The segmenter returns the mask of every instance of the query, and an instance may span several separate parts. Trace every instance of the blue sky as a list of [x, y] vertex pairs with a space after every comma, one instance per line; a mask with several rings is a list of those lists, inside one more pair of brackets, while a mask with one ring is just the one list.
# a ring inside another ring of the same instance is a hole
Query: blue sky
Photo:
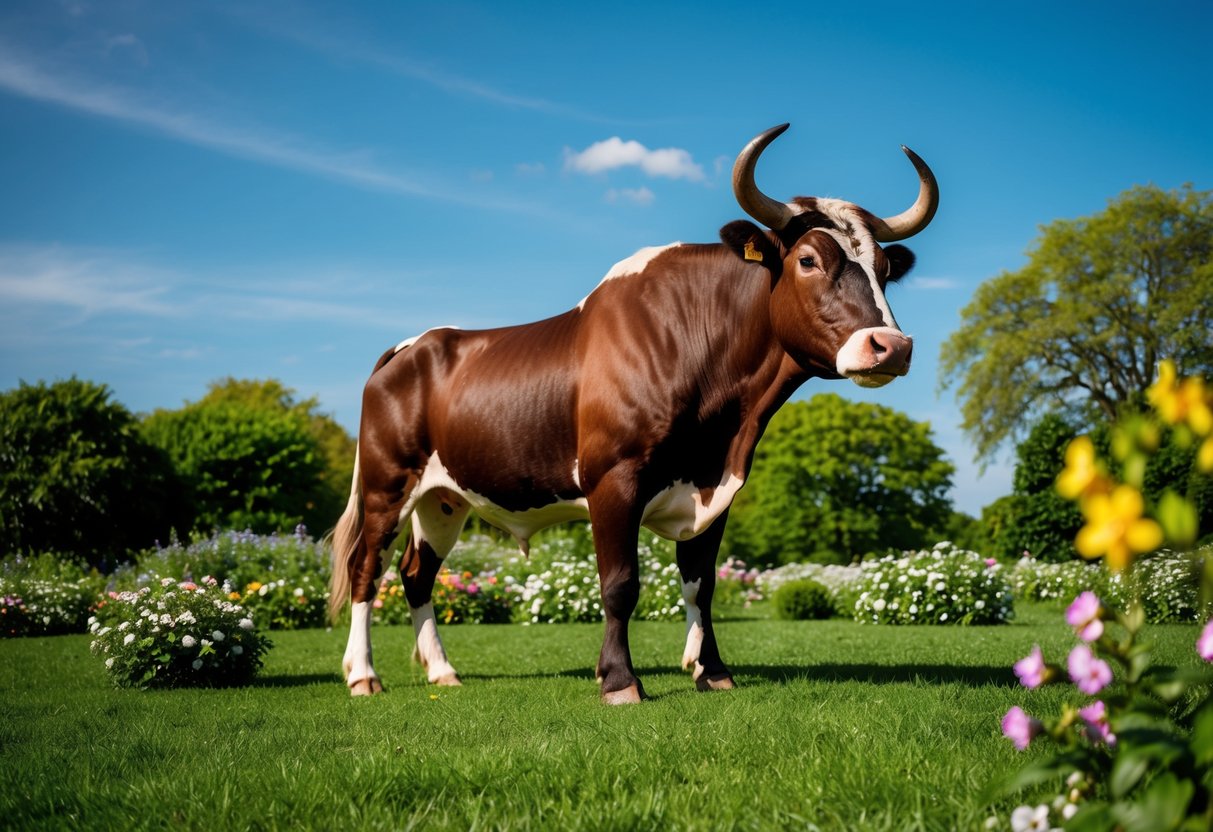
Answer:
[[938, 350], [980, 282], [1021, 265], [1040, 224], [1099, 211], [1110, 197], [1136, 184], [1213, 186], [1213, 5], [1205, 2], [954, 4], [642, 4], [203, 2], [8, 0], [0, 10], [0, 388], [74, 375], [110, 385], [117, 400], [140, 413], [198, 398], [217, 377], [279, 378], [355, 431], [362, 383], [382, 349], [434, 325], [493, 326], [539, 319], [574, 306], [616, 261], [645, 245], [715, 240], [720, 225], [741, 216], [728, 187], [732, 158], [753, 135], [779, 122], [793, 124], [759, 163], [758, 184], [774, 196], [835, 195], [889, 216], [912, 202], [917, 181], [897, 145], [908, 144], [929, 162], [941, 183], [941, 207], [933, 225], [909, 243], [919, 258], [913, 276], [889, 292], [898, 321], [917, 340], [912, 375], [874, 392], [843, 382], [809, 382], [799, 396], [825, 391], [889, 405], [928, 422], [957, 467], [955, 505], [972, 513], [1010, 489], [1007, 458], [980, 472], [962, 435], [952, 391], [936, 395]]

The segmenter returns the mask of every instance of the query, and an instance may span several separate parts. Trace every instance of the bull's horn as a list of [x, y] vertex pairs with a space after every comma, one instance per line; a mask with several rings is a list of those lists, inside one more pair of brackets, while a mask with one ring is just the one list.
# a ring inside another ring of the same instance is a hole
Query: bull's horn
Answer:
[[909, 238], [925, 228], [931, 221], [938, 207], [939, 195], [938, 184], [931, 170], [921, 158], [911, 150], [903, 145], [902, 149], [915, 167], [920, 179], [920, 190], [915, 203], [907, 210], [895, 216], [887, 218], [875, 218], [872, 224], [872, 231], [874, 239], [879, 242], [893, 242]]
[[789, 124], [786, 123], [769, 129], [749, 142], [736, 159], [733, 171], [733, 190], [740, 207], [751, 217], [774, 230], [781, 230], [793, 216], [793, 210], [786, 204], [775, 200], [762, 193], [755, 184], [754, 169], [759, 156], [768, 145], [788, 128]]

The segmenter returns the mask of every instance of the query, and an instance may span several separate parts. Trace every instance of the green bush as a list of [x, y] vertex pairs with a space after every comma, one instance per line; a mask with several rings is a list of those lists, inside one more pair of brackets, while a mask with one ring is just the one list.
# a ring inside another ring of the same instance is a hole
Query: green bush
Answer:
[[817, 581], [802, 579], [785, 583], [771, 597], [776, 618], [787, 620], [815, 620], [833, 617], [836, 611], [829, 590]]
[[0, 537], [7, 552], [27, 554], [52, 551], [77, 555], [96, 567], [112, 566], [131, 550], [168, 538], [171, 519], [166, 496], [176, 491], [169, 461], [142, 438], [135, 418], [122, 406], [111, 401], [108, 387], [74, 378], [49, 384], [21, 384], [17, 389], [0, 393]]
[[263, 655], [271, 643], [257, 632], [252, 613], [227, 598], [225, 590], [211, 577], [198, 583], [158, 577], [153, 583], [138, 590], [111, 594], [111, 600], [89, 624], [94, 637], [90, 647], [95, 654], [104, 656], [107, 673], [121, 687], [227, 686], [247, 683], [261, 667]]

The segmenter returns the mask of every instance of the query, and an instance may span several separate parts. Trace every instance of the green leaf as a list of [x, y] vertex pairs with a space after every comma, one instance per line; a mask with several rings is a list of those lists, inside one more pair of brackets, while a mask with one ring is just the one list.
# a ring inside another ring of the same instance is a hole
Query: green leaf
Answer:
[[1178, 828], [1185, 817], [1194, 792], [1192, 781], [1180, 779], [1168, 772], [1155, 779], [1150, 785], [1140, 801], [1135, 803], [1123, 802], [1115, 804], [1112, 809], [1112, 814], [1128, 832], [1169, 832]]
[[1030, 763], [992, 790], [992, 796], [997, 797], [1014, 793], [1038, 784], [1080, 770], [1084, 770], [1091, 754], [1084, 749], [1077, 749], [1056, 755], [1048, 759]]
[[1149, 756], [1140, 752], [1127, 752], [1123, 751], [1117, 755], [1109, 779], [1109, 789], [1113, 797], [1118, 799], [1123, 797], [1138, 784], [1149, 769], [1151, 761]]
[[1086, 803], [1081, 806], [1079, 810], [1064, 826], [1066, 832], [1105, 832], [1114, 826], [1110, 808], [1107, 804], [1099, 803]]
[[1213, 701], [1207, 701], [1195, 718], [1189, 744], [1197, 764], [1201, 766], [1208, 766], [1213, 763]]
[[1192, 503], [1172, 491], [1166, 490], [1159, 501], [1156, 515], [1168, 539], [1173, 545], [1183, 548], [1190, 546], [1195, 542], [1198, 533], [1199, 523], [1196, 508]]

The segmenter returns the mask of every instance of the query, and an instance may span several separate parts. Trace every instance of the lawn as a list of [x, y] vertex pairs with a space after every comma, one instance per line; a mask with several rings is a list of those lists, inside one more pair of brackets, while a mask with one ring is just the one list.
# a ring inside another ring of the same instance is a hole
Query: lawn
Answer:
[[[389, 690], [382, 697], [350, 699], [337, 672], [345, 634], [320, 630], [275, 633], [265, 669], [254, 686], [239, 689], [138, 692], [111, 688], [84, 635], [0, 641], [0, 827], [95, 829], [173, 828], [552, 829], [975, 829], [996, 809], [1005, 817], [1015, 802], [986, 803], [983, 791], [1025, 761], [998, 730], [1000, 717], [1013, 703], [1043, 714], [1074, 691], [1068, 684], [1030, 692], [1018, 686], [1009, 666], [1038, 642], [1056, 660], [1074, 644], [1057, 607], [1021, 604], [1016, 623], [993, 627], [876, 627], [846, 621], [786, 622], [737, 617], [717, 625], [722, 647], [740, 685], [736, 691], [700, 694], [677, 665], [684, 639], [681, 623], [633, 623], [632, 652], [651, 701], [622, 709], [600, 705], [592, 671], [601, 637], [600, 625], [467, 625], [443, 627], [443, 636], [464, 688], [432, 688], [410, 661], [411, 627], [375, 628], [377, 666]], [[1154, 626], [1158, 662], [1195, 665], [1196, 625]]]

